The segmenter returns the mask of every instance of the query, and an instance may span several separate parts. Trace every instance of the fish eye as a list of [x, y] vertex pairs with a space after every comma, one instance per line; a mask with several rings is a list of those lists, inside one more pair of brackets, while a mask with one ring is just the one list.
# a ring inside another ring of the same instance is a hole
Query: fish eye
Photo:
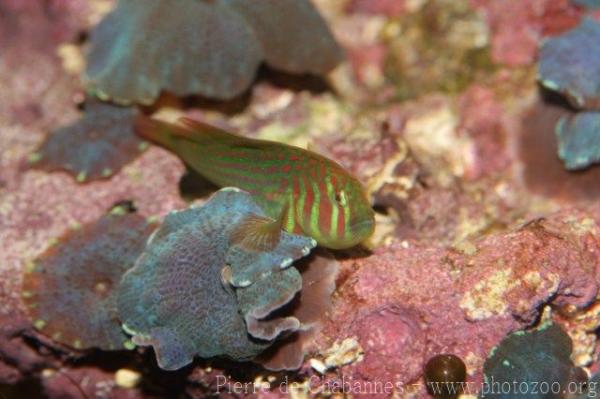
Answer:
[[344, 190], [339, 190], [341, 191], [336, 192], [335, 197], [335, 201], [342, 206], [346, 206], [347, 204], [347, 198], [346, 194]]

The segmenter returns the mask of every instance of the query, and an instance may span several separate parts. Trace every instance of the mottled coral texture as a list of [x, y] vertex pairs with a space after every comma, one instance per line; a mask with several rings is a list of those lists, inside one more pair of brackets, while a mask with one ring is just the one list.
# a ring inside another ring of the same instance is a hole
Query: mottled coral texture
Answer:
[[[560, 326], [544, 324], [539, 329], [528, 332], [517, 332], [505, 338], [496, 348], [484, 364], [484, 371], [486, 378], [490, 381], [497, 381], [500, 385], [507, 382], [511, 384], [514, 380], [519, 384], [527, 384], [532, 392], [537, 384], [544, 384], [559, 386], [566, 391], [571, 382], [577, 383], [573, 377], [577, 373], [570, 358], [572, 350], [572, 342], [570, 337]], [[481, 396], [485, 398], [502, 398], [507, 395], [500, 392], [494, 392], [490, 389]], [[581, 386], [571, 385], [571, 392], [585, 394]]]
[[600, 64], [600, 23], [590, 18], [584, 18], [577, 27], [559, 36], [550, 38], [541, 45], [540, 52], [539, 77], [541, 83], [550, 90], [554, 90], [564, 94], [572, 105], [577, 108], [582, 108], [590, 110], [600, 109], [600, 90], [595, 83], [600, 77], [598, 71]]
[[[210, 98], [229, 99], [244, 92], [254, 79], [259, 63], [263, 60], [270, 65], [288, 72], [325, 74], [341, 60], [341, 52], [324, 22], [308, 0], [258, 0], [250, 6], [244, 1], [230, 0], [208, 1], [180, 0], [148, 0], [142, 4], [132, 0], [120, 0], [117, 7], [106, 17], [92, 33], [89, 62], [86, 74], [87, 85], [103, 99], [111, 99], [117, 102], [152, 104], [163, 89], [178, 95], [199, 94]], [[171, 29], [176, 25], [181, 29]]]
[[[242, 249], [230, 244], [230, 237], [236, 226], [251, 215], [265, 216], [249, 195], [236, 189], [226, 188], [215, 193], [207, 203], [201, 206], [169, 214], [160, 228], [152, 236], [143, 254], [132, 269], [126, 273], [118, 289], [118, 314], [135, 344], [154, 348], [159, 366], [167, 370], [176, 370], [190, 363], [196, 355], [203, 357], [227, 356], [237, 360], [249, 360], [255, 357], [283, 332], [297, 330], [301, 323], [293, 316], [268, 318], [273, 312], [288, 303], [302, 287], [301, 275], [290, 265], [294, 259], [307, 255], [315, 243], [311, 238], [283, 233], [277, 246], [270, 251], [241, 254]], [[242, 265], [256, 272], [249, 275]], [[237, 276], [241, 273], [245, 274], [243, 279]], [[234, 249], [237, 255], [230, 256]]]
[[78, 349], [100, 348], [107, 350], [123, 349], [128, 338], [121, 329], [117, 312], [116, 291], [123, 275], [128, 269], [132, 268], [136, 260], [141, 254], [147, 239], [155, 226], [136, 214], [118, 214], [123, 211], [117, 207], [112, 213], [104, 216], [96, 222], [85, 226], [78, 226], [62, 237], [56, 238], [56, 242], [41, 256], [27, 265], [21, 295], [26, 305], [28, 315], [36, 328], [56, 342]]
[[79, 182], [107, 178], [113, 175], [147, 148], [142, 139], [135, 135], [133, 127], [133, 122], [138, 113], [135, 108], [115, 106], [90, 99], [85, 106], [85, 111], [80, 120], [68, 126], [62, 127], [52, 132], [46, 140], [30, 158], [30, 162], [37, 168], [48, 171], [62, 170], [71, 173]]

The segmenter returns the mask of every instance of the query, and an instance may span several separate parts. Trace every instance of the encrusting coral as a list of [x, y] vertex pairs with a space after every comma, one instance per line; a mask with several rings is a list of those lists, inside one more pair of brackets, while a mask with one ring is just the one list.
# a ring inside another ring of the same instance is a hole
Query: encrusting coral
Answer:
[[[561, 398], [580, 395], [585, 398], [587, 375], [581, 368], [575, 367], [570, 359], [573, 346], [568, 334], [555, 324], [550, 324], [533, 331], [519, 331], [508, 336], [493, 350], [484, 365], [484, 371], [488, 385], [482, 393], [481, 398], [503, 398], [520, 393], [536, 398]], [[505, 389], [509, 384], [518, 384], [518, 389], [513, 388]]]
[[258, 66], [263, 59], [270, 65], [291, 72], [325, 74], [341, 60], [341, 52], [323, 20], [308, 0], [261, 0], [252, 2], [229, 0], [208, 1], [204, 0], [147, 0], [142, 3], [132, 0], [120, 0], [115, 8], [99, 25], [92, 34], [86, 77], [88, 88], [102, 98], [121, 103], [135, 102], [145, 104], [153, 103], [162, 90], [181, 96], [195, 94], [218, 99], [229, 99], [245, 91], [253, 81]]
[[540, 83], [549, 89], [564, 94], [574, 107], [591, 110], [600, 108], [600, 89], [596, 83], [600, 78], [600, 23], [590, 18], [584, 18], [577, 27], [559, 36], [550, 38], [543, 43], [540, 48], [539, 77]]
[[573, 107], [580, 111], [570, 116], [563, 116], [556, 125], [555, 131], [558, 142], [558, 155], [564, 163], [567, 170], [574, 170], [583, 169], [600, 160], [600, 152], [598, 142], [600, 130], [600, 90], [596, 83], [600, 78], [598, 71], [600, 67], [600, 23], [590, 18], [583, 18], [577, 27], [559, 36], [553, 37], [544, 42], [540, 47], [539, 79], [542, 85], [548, 89], [563, 94]]
[[136, 214], [122, 214], [122, 208], [115, 208], [112, 213], [104, 216], [96, 222], [72, 230], [61, 238], [38, 259], [31, 264], [25, 274], [21, 294], [34, 327], [55, 341], [76, 349], [100, 348], [107, 350], [123, 349], [128, 337], [122, 332], [118, 319], [115, 290], [124, 272], [133, 266], [154, 226], [143, 217]]
[[[53, 244], [46, 253], [29, 266], [24, 278], [22, 295], [33, 326], [57, 343], [76, 349], [100, 348], [105, 350], [132, 349], [126, 333], [132, 334], [134, 344], [154, 346], [159, 364], [164, 369], [180, 369], [198, 355], [205, 357], [225, 355], [238, 360], [248, 360], [254, 358], [283, 334], [296, 333], [294, 339], [279, 346], [288, 350], [276, 358], [267, 357], [273, 368], [299, 367], [303, 359], [305, 347], [326, 310], [334, 285], [332, 278], [337, 270], [335, 262], [322, 255], [307, 264], [306, 285], [298, 270], [291, 266], [294, 260], [306, 256], [316, 244], [311, 238], [282, 232], [279, 242], [273, 250], [260, 252], [246, 250], [229, 240], [237, 225], [250, 215], [263, 215], [248, 193], [229, 188], [218, 191], [205, 205], [169, 214], [159, 228], [150, 234], [155, 225], [135, 213], [127, 213], [125, 208], [117, 207], [98, 221], [75, 229]], [[276, 311], [294, 300], [294, 305], [287, 316], [269, 317]], [[295, 298], [303, 287], [308, 288], [301, 298]]]
[[568, 117], [561, 118], [556, 126], [556, 134], [558, 141], [558, 155], [565, 164], [566, 169], [573, 170], [585, 168], [592, 164], [600, 161], [600, 112], [580, 112]]
[[60, 128], [49, 135], [44, 143], [29, 158], [34, 167], [47, 171], [64, 170], [74, 175], [80, 182], [110, 177], [147, 148], [142, 139], [135, 135], [133, 127], [133, 122], [138, 112], [135, 108], [121, 107], [104, 103], [92, 99], [85, 105], [85, 112], [80, 120], [68, 126]]
[[[265, 216], [248, 194], [235, 189], [225, 188], [218, 192], [203, 206], [169, 214], [162, 225], [152, 236], [143, 254], [136, 263], [135, 267], [126, 273], [118, 290], [118, 311], [126, 331], [131, 334], [134, 344], [154, 346], [160, 368], [171, 370], [180, 368], [190, 363], [194, 356], [209, 357], [224, 355], [239, 360], [250, 360], [264, 350], [280, 332], [299, 329], [299, 321], [292, 317], [282, 317], [261, 321], [270, 313], [290, 301], [301, 288], [301, 278], [297, 270], [291, 266], [293, 259], [307, 255], [316, 244], [312, 239], [283, 232], [275, 249], [258, 255], [259, 263], [249, 265], [256, 271], [240, 280], [237, 261], [245, 258], [240, 256], [228, 257], [232, 248], [230, 237], [237, 224], [250, 215]], [[247, 253], [248, 257], [256, 259], [256, 254]]]

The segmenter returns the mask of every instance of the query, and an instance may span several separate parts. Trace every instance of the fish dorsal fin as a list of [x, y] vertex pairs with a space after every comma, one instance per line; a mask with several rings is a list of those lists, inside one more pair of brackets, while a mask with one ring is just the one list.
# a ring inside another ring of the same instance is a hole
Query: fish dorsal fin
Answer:
[[276, 150], [280, 150], [281, 143], [272, 142], [267, 140], [253, 139], [235, 134], [216, 126], [200, 121], [185, 117], [177, 119], [182, 129], [188, 130], [187, 138], [196, 141], [207, 140], [209, 139], [229, 146], [233, 148], [256, 150], [262, 151], [271, 149]]
[[281, 231], [285, 212], [285, 208], [280, 217], [276, 219], [271, 218], [254, 214], [249, 215], [242, 220], [230, 235], [230, 244], [234, 245], [238, 245], [247, 250], [258, 252], [267, 252], [273, 250], [279, 242], [281, 235]]
[[210, 138], [210, 139], [222, 141], [237, 141], [243, 138], [216, 126], [193, 119], [185, 117], [181, 117], [177, 121], [183, 130], [188, 133], [185, 133], [186, 137], [193, 140]]

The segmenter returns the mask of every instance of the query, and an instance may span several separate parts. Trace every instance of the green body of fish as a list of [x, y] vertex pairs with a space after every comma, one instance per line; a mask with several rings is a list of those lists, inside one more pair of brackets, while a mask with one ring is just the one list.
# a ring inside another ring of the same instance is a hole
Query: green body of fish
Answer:
[[198, 122], [183, 118], [180, 125], [171, 124], [140, 116], [136, 124], [136, 130], [141, 136], [158, 143], [174, 152], [195, 170], [212, 182], [222, 187], [233, 186], [250, 192], [268, 216], [281, 222], [282, 227], [289, 232], [305, 234], [315, 239], [322, 246], [335, 249], [347, 248], [357, 244], [369, 237], [374, 230], [374, 214], [361, 183], [335, 162], [320, 155], [303, 149], [276, 142], [244, 138]]

